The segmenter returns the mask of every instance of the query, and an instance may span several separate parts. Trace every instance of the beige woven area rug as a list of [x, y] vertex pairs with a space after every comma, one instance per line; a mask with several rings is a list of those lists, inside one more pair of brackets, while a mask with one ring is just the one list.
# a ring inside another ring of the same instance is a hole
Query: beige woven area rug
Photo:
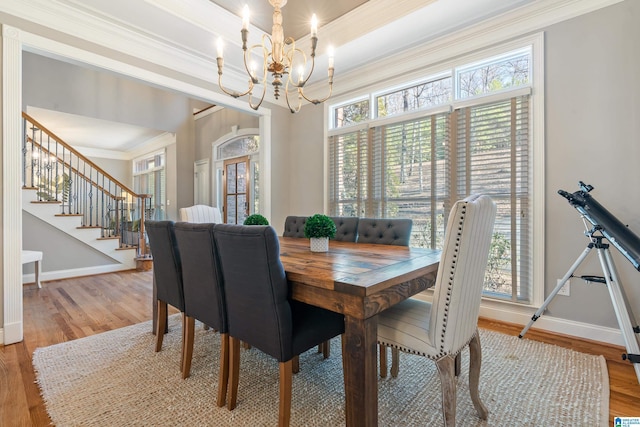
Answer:
[[[42, 395], [54, 425], [61, 426], [275, 426], [278, 418], [278, 366], [275, 360], [254, 349], [242, 351], [238, 406], [232, 411], [216, 407], [219, 336], [212, 331], [197, 327], [191, 377], [182, 381], [179, 369], [181, 329], [178, 315], [173, 315], [162, 352], [154, 353], [154, 339], [149, 322], [35, 350], [33, 361]], [[489, 331], [480, 330], [483, 355], [480, 395], [490, 412], [487, 421], [478, 420], [468, 394], [468, 350], [463, 353], [463, 371], [458, 383], [457, 426], [605, 426], [608, 422], [609, 384], [604, 358], [579, 353], [558, 347]], [[434, 362], [402, 353], [399, 377], [379, 380], [379, 426], [442, 426], [440, 385]], [[344, 426], [344, 396], [340, 339], [332, 340], [331, 357], [324, 361], [314, 348], [301, 356], [300, 371], [293, 379], [291, 426]]]

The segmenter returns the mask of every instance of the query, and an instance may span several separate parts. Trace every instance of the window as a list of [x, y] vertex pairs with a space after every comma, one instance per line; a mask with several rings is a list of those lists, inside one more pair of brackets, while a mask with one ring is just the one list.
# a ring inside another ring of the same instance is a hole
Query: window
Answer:
[[165, 151], [152, 154], [133, 160], [133, 178], [134, 182], [133, 189], [137, 194], [151, 194], [151, 206], [146, 214], [146, 219], [159, 220], [164, 220], [166, 216], [165, 201], [166, 197], [165, 162]]
[[514, 88], [528, 85], [530, 83], [531, 65], [531, 48], [529, 47], [524, 49], [467, 66], [461, 67], [456, 70], [458, 93], [458, 98], [466, 98], [498, 91], [505, 89]]
[[367, 99], [332, 108], [333, 113], [332, 126], [336, 128], [347, 126], [365, 121], [367, 121], [370, 117], [370, 101]]
[[450, 76], [446, 76], [398, 90], [382, 95], [376, 97], [377, 115], [379, 117], [389, 116], [405, 112], [432, 107], [452, 101], [452, 80]]
[[533, 302], [532, 264], [531, 175], [530, 113], [532, 72], [532, 46], [527, 46], [479, 61], [457, 64], [448, 73], [370, 95], [376, 108], [374, 118], [364, 119], [363, 100], [333, 108], [328, 140], [329, 160], [329, 209], [331, 215], [350, 215], [364, 217], [400, 217], [413, 219], [411, 246], [441, 248], [449, 209], [455, 201], [476, 193], [488, 194], [496, 202], [498, 209], [484, 290], [485, 296], [525, 303]]

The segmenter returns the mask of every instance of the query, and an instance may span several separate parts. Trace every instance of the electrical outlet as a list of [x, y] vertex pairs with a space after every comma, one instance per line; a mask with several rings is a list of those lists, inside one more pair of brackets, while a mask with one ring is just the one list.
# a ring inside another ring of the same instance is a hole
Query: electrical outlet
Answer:
[[[560, 290], [558, 291], [557, 295], [570, 296], [570, 280], [567, 280]], [[561, 281], [561, 279], [557, 279], [557, 280], [558, 285]]]

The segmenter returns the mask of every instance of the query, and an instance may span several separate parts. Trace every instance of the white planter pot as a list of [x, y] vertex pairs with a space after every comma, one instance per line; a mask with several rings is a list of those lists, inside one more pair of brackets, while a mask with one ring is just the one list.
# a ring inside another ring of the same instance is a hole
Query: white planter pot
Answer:
[[326, 236], [325, 238], [310, 238], [310, 250], [313, 252], [327, 252], [329, 248], [329, 240]]

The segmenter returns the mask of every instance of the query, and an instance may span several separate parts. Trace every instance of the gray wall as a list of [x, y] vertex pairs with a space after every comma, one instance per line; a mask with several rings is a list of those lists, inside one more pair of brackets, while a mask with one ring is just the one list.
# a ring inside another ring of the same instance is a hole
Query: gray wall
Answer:
[[114, 178], [124, 185], [130, 188], [133, 188], [132, 162], [129, 160], [122, 160], [116, 159], [87, 156], [94, 163], [108, 173]]
[[170, 132], [177, 132], [184, 120], [192, 114], [189, 98], [182, 95], [158, 89], [148, 85], [110, 73], [83, 67], [27, 52], [23, 52], [23, 110], [30, 106], [133, 125]]
[[[546, 32], [546, 173], [546, 275], [546, 291], [552, 290], [557, 280], [564, 275], [588, 242], [578, 212], [556, 193], [558, 189], [577, 191], [577, 181], [581, 180], [595, 187], [591, 195], [640, 236], [640, 167], [640, 112], [638, 103], [640, 98], [640, 57], [638, 47], [640, 36], [640, 1], [626, 1], [616, 5], [549, 27]], [[586, 285], [581, 280], [571, 279], [571, 297], [556, 297], [549, 307], [549, 315], [584, 322], [618, 328], [608, 293], [603, 285]], [[636, 313], [640, 316], [640, 278], [629, 262], [612, 249], [614, 260]], [[582, 267], [583, 274], [601, 274], [601, 267], [593, 253]]]
[[324, 184], [324, 170], [323, 166], [324, 152], [323, 136], [326, 127], [323, 115], [323, 106], [307, 105], [302, 108], [300, 112], [291, 118], [291, 142], [289, 150], [291, 154], [289, 176], [291, 185], [289, 199], [290, 212], [294, 215], [312, 215], [316, 213], [325, 213], [323, 204]]
[[[640, 36], [640, 1], [626, 1], [545, 29], [546, 135], [545, 188], [546, 222], [544, 230], [534, 230], [535, 233], [545, 233], [545, 297], [555, 287], [556, 281], [564, 275], [587, 245], [583, 224], [576, 210], [557, 194], [557, 190], [578, 191], [577, 182], [581, 180], [594, 186], [592, 196], [640, 236], [640, 167], [640, 112], [638, 103], [640, 98], [640, 56], [637, 49]], [[292, 120], [291, 175], [291, 190], [289, 202], [292, 212], [306, 214], [322, 208], [322, 163], [316, 160], [323, 157], [323, 111], [308, 106]], [[575, 277], [571, 282], [571, 296], [554, 298], [545, 315], [614, 328], [619, 328], [607, 290], [603, 285], [587, 285]], [[629, 262], [613, 248], [612, 253], [622, 282], [637, 316], [640, 316], [640, 278]], [[582, 266], [580, 274], [603, 274], [594, 252]]]
[[[23, 223], [23, 249], [28, 250], [34, 250], [41, 251], [46, 254], [41, 263], [41, 271], [55, 271], [77, 269], [89, 266], [112, 265], [114, 260], [63, 232], [51, 226], [33, 215], [23, 211], [22, 217]], [[34, 264], [30, 263], [23, 266], [23, 273], [34, 273]]]

